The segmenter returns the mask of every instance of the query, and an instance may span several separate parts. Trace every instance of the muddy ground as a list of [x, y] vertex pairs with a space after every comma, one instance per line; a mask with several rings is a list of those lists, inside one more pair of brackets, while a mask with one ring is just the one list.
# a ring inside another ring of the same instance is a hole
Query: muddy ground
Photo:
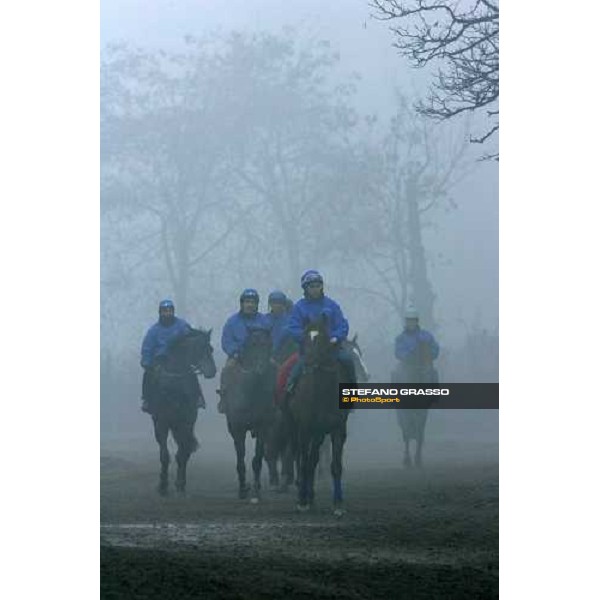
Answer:
[[346, 514], [339, 519], [332, 515], [329, 476], [323, 475], [318, 485], [316, 509], [310, 514], [295, 514], [293, 494], [282, 495], [265, 489], [259, 505], [238, 500], [233, 459], [202, 456], [202, 448], [190, 463], [187, 495], [162, 498], [155, 492], [158, 464], [155, 452], [146, 455], [102, 452], [101, 471], [101, 598], [128, 599], [296, 598], [363, 599], [418, 598], [494, 598], [498, 596], [498, 466], [491, 452], [468, 452], [468, 460], [439, 449], [422, 471], [405, 471], [394, 456], [383, 460], [348, 458], [345, 478]]

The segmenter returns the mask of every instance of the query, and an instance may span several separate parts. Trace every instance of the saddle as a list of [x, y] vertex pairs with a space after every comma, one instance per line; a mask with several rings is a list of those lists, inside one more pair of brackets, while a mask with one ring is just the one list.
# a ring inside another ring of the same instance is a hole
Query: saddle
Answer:
[[204, 396], [197, 377], [195, 374], [191, 373], [180, 376], [174, 376], [164, 373], [159, 376], [146, 370], [144, 373], [142, 387], [142, 396], [146, 401], [150, 407], [155, 407], [159, 400], [160, 393], [179, 393], [183, 392], [185, 396], [199, 408], [205, 408], [206, 404]]

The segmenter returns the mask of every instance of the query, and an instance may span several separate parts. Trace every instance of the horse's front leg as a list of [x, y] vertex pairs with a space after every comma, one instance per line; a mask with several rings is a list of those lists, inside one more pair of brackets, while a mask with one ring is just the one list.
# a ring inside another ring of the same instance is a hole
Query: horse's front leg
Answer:
[[425, 428], [427, 417], [427, 410], [418, 416], [420, 417], [417, 424], [416, 437], [415, 466], [420, 467], [422, 466], [422, 448], [424, 440], [424, 436]]
[[268, 454], [270, 455], [265, 455], [265, 461], [266, 461], [269, 474], [269, 486], [273, 489], [279, 488], [280, 484], [280, 480], [278, 463], [277, 456], [272, 454]]
[[331, 453], [329, 444], [327, 444], [329, 436], [325, 436], [324, 443], [321, 447], [319, 457], [319, 461], [317, 467], [317, 476], [320, 480], [324, 472], [324, 467], [331, 459]]
[[246, 482], [245, 450], [246, 432], [242, 427], [239, 427], [233, 434], [236, 453], [236, 466], [238, 478], [239, 490], [238, 494], [240, 499], [246, 499], [249, 491], [249, 487]]
[[331, 461], [331, 471], [333, 486], [333, 494], [334, 514], [339, 517], [343, 512], [343, 501], [342, 480], [343, 462], [342, 464], [343, 450], [346, 438], [346, 428], [345, 424], [338, 430], [332, 432], [331, 437], [332, 460]]
[[280, 492], [287, 492], [289, 488], [294, 482], [294, 468], [295, 464], [294, 455], [294, 448], [292, 443], [287, 443], [282, 449], [281, 457], [282, 465], [282, 477], [283, 481], [280, 488]]
[[308, 498], [308, 466], [309, 440], [306, 434], [302, 433], [298, 435], [297, 446], [297, 474], [298, 496], [298, 510], [305, 511], [309, 509]]
[[269, 431], [266, 439], [264, 443], [264, 458], [267, 464], [269, 475], [269, 484], [271, 488], [277, 488], [279, 485], [279, 473], [277, 460], [278, 458], [278, 446], [276, 434], [274, 431]]
[[196, 419], [196, 415], [192, 415], [194, 417], [179, 424], [173, 430], [173, 434], [178, 447], [176, 455], [177, 471], [177, 475], [175, 485], [177, 491], [183, 494], [186, 488], [186, 476], [187, 466], [190, 456], [198, 447], [198, 443], [194, 433], [194, 426]]
[[251, 503], [258, 503], [260, 498], [262, 465], [264, 453], [264, 447], [265, 445], [262, 433], [259, 431], [257, 434], [255, 446], [255, 454], [252, 461], [253, 475], [253, 495], [251, 499]]
[[170, 456], [167, 443], [169, 429], [167, 425], [156, 417], [153, 418], [155, 438], [159, 446], [159, 455], [161, 467], [159, 478], [158, 491], [161, 495], [166, 495], [168, 492], [168, 472], [170, 460]]
[[410, 450], [410, 442], [407, 436], [404, 439], [404, 450], [403, 465], [407, 468], [412, 468], [412, 460]]
[[317, 466], [319, 462], [320, 449], [324, 439], [324, 434], [312, 435], [309, 443], [307, 475], [307, 500], [311, 506], [314, 502], [314, 485]]

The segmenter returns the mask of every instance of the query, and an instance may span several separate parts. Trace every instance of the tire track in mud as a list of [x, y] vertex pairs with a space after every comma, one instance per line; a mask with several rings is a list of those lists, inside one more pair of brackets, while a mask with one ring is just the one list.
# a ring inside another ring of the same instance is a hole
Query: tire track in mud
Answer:
[[454, 567], [487, 563], [494, 558], [487, 552], [450, 549], [446, 552], [439, 549], [416, 549], [400, 543], [394, 547], [372, 547], [374, 540], [366, 540], [360, 545], [344, 536], [346, 527], [339, 523], [305, 522], [264, 522], [224, 523], [138, 523], [102, 524], [101, 529], [101, 544], [113, 547], [141, 548], [177, 552], [185, 549], [206, 552], [231, 552], [237, 555], [248, 553], [255, 555], [259, 553], [283, 555], [296, 559], [317, 562], [337, 563], [406, 564], [436, 565]]
[[299, 598], [357, 599], [424, 598], [495, 598], [498, 594], [498, 485], [497, 466], [431, 470], [421, 473], [371, 469], [347, 477], [347, 513], [340, 519], [331, 514], [328, 481], [318, 487], [319, 504], [311, 514], [294, 513], [294, 496], [265, 493], [259, 506], [238, 501], [227, 471], [215, 465], [213, 473], [200, 469], [193, 475], [187, 497], [159, 497], [154, 491], [155, 479], [154, 464], [150, 470], [134, 465], [117, 465], [103, 473], [100, 537], [101, 545], [101, 597], [152, 600], [170, 597], [191, 598], [255, 598], [295, 600]]

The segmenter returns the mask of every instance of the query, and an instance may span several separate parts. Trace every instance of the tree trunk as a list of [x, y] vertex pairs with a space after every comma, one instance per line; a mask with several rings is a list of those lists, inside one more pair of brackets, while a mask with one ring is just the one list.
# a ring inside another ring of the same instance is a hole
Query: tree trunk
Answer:
[[423, 327], [430, 329], [435, 329], [434, 313], [434, 306], [435, 296], [428, 278], [425, 250], [422, 239], [421, 221], [418, 206], [418, 188], [414, 178], [409, 178], [407, 185], [409, 265], [409, 282], [412, 288], [413, 300], [420, 316], [420, 322]]

